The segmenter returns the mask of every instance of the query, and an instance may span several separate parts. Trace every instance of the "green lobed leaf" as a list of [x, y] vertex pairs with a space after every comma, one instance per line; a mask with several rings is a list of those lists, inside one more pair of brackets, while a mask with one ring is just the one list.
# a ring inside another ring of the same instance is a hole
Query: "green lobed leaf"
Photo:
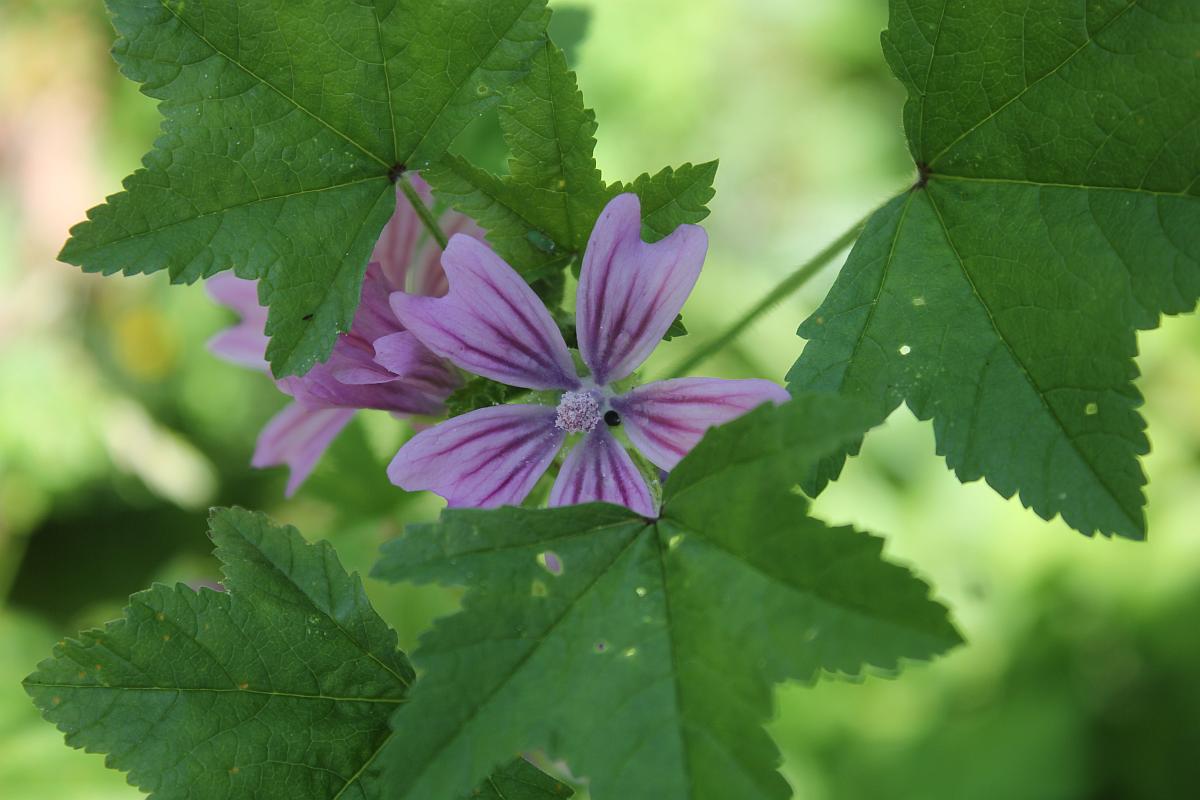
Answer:
[[[387, 718], [402, 702], [414, 676], [406, 656], [397, 649], [395, 634], [372, 609], [357, 575], [347, 575], [329, 543], [308, 544], [294, 528], [274, 526], [264, 515], [228, 508], [213, 512], [210, 533], [225, 571], [225, 592], [159, 585], [132, 596], [122, 619], [62, 642], [23, 684], [39, 709], [64, 732], [71, 746], [108, 754], [107, 765], [128, 772], [130, 782], [157, 798], [381, 798], [377, 754], [392, 736]], [[486, 782], [521, 779], [533, 786], [553, 781], [530, 767], [510, 763]], [[529, 798], [567, 797], [561, 787]]]
[[679, 338], [687, 335], [688, 331], [684, 322], [681, 314], [678, 314], [670, 327], [663, 337], [663, 341], [670, 341], [675, 338]]
[[552, 800], [572, 797], [574, 792], [563, 783], [545, 774], [523, 759], [516, 759], [499, 768], [478, 787], [469, 794], [470, 800]]
[[453, 417], [482, 408], [500, 405], [510, 402], [522, 395], [529, 393], [528, 389], [510, 386], [478, 376], [467, 381], [446, 399], [447, 416]]
[[787, 478], [864, 431], [873, 420], [846, 402], [805, 395], [780, 408], [766, 407], [709, 434], [669, 477], [661, 518], [648, 520], [620, 507], [600, 504], [548, 509], [448, 510], [437, 524], [414, 526], [386, 548], [374, 574], [385, 579], [469, 585], [461, 613], [439, 621], [414, 654], [423, 676], [392, 722], [400, 729], [421, 729], [426, 736], [385, 752], [387, 792], [398, 798], [438, 797], [461, 791], [517, 748], [542, 748], [589, 779], [593, 798], [656, 799], [787, 798], [790, 790], [775, 770], [780, 756], [760, 725], [772, 714], [771, 684], [789, 679], [812, 680], [822, 671], [856, 676], [869, 667], [892, 671], [902, 659], [932, 658], [960, 641], [942, 606], [928, 599], [926, 584], [881, 558], [881, 540], [848, 528], [830, 528], [807, 516], [808, 503]]
[[437, 158], [471, 119], [498, 101], [501, 91], [520, 76], [543, 39], [549, 14], [543, 0], [502, 0], [481, 4], [465, 0], [376, 0], [360, 3], [187, 0], [107, 0], [119, 38], [112, 51], [123, 73], [160, 102], [164, 133], [121, 191], [88, 213], [88, 220], [75, 227], [59, 258], [91, 272], [135, 274], [166, 270], [174, 282], [190, 282], [231, 268], [242, 277], [260, 279], [260, 299], [270, 306], [268, 356], [276, 375], [300, 374], [329, 354], [336, 334], [350, 328], [368, 256], [397, 199], [392, 180], [403, 167], [419, 168]]
[[592, 228], [605, 203], [621, 191], [636, 191], [642, 199], [645, 231], [650, 240], [661, 238], [683, 222], [699, 223], [708, 213], [706, 206], [712, 195], [717, 162], [665, 169], [652, 177], [645, 174], [630, 184], [605, 184], [594, 158], [596, 124], [594, 112], [587, 108], [563, 52], [548, 40], [532, 60], [528, 76], [512, 86], [499, 110], [501, 127], [512, 154], [508, 176], [496, 176], [455, 155], [447, 155], [424, 174], [438, 196], [480, 223], [497, 253], [531, 280], [546, 277], [546, 270], [560, 270], [584, 251]]
[[[883, 47], [889, 63], [910, 93], [903, 117], [909, 145], [920, 172], [918, 184], [874, 214], [824, 303], [799, 330], [810, 341], [788, 377], [793, 389], [829, 391], [868, 402], [882, 415], [904, 401], [921, 419], [933, 419], [939, 451], [963, 482], [983, 478], [1003, 496], [1014, 495], [1047, 520], [1057, 514], [1077, 530], [1140, 538], [1145, 532], [1140, 456], [1148, 451], [1135, 380], [1136, 330], [1156, 327], [1161, 315], [1191, 311], [1200, 291], [1200, 5], [1190, 0], [1039, 0], [1015, 5], [1001, 0], [893, 0]], [[830, 459], [815, 486], [837, 474], [842, 458]]]
[[642, 174], [623, 190], [637, 193], [642, 203], [643, 225], [643, 238], [649, 241], [656, 241], [669, 235], [678, 225], [686, 223], [697, 224], [708, 215], [707, 204], [716, 193], [713, 188], [718, 162], [714, 161], [697, 165], [685, 164], [678, 168], [665, 168], [654, 175]]

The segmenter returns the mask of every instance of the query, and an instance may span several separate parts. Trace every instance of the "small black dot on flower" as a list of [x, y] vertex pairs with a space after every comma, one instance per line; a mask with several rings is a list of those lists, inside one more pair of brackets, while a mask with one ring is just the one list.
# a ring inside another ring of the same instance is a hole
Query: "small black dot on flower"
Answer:
[[614, 427], [620, 424], [621, 418], [618, 412], [614, 410], [610, 410], [605, 413], [603, 419], [608, 426]]

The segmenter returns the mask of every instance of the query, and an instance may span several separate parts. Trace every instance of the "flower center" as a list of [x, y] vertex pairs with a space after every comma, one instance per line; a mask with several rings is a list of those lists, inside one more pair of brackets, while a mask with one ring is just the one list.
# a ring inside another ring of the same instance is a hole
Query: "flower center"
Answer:
[[593, 393], [586, 391], [568, 391], [563, 394], [557, 409], [556, 426], [570, 433], [590, 432], [601, 420], [600, 406]]

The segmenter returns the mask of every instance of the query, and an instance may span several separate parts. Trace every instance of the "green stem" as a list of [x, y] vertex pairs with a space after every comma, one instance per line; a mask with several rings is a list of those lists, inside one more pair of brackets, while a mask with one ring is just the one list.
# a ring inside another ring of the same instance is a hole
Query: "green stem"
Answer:
[[432, 212], [424, 202], [409, 181], [402, 177], [398, 182], [401, 190], [418, 215], [424, 225], [431, 235], [444, 251], [449, 240], [440, 227]]
[[755, 321], [774, 306], [799, 289], [833, 260], [840, 253], [856, 240], [866, 223], [869, 215], [854, 224], [836, 240], [790, 274], [731, 326], [718, 336], [706, 342], [668, 372], [667, 377], [679, 377], [685, 375], [735, 340]]

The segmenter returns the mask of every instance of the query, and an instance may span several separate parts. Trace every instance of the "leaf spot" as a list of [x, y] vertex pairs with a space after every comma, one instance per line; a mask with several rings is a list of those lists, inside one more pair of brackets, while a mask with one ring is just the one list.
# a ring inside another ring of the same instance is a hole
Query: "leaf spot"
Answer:
[[912, 348], [908, 344], [904, 344], [899, 347], [898, 351], [901, 356], [906, 356], [912, 352]]
[[1085, 405], [1084, 411], [1085, 415], [1092, 416], [1096, 415], [1099, 410], [1098, 404], [1094, 402], [1090, 402]]
[[561, 575], [563, 571], [563, 564], [561, 559], [558, 554], [552, 551], [545, 551], [538, 554], [536, 558], [539, 565], [543, 567], [546, 571], [555, 576]]
[[608, 643], [604, 640], [598, 640], [594, 646], [594, 650], [597, 654], [601, 654], [607, 651], [608, 647]]

